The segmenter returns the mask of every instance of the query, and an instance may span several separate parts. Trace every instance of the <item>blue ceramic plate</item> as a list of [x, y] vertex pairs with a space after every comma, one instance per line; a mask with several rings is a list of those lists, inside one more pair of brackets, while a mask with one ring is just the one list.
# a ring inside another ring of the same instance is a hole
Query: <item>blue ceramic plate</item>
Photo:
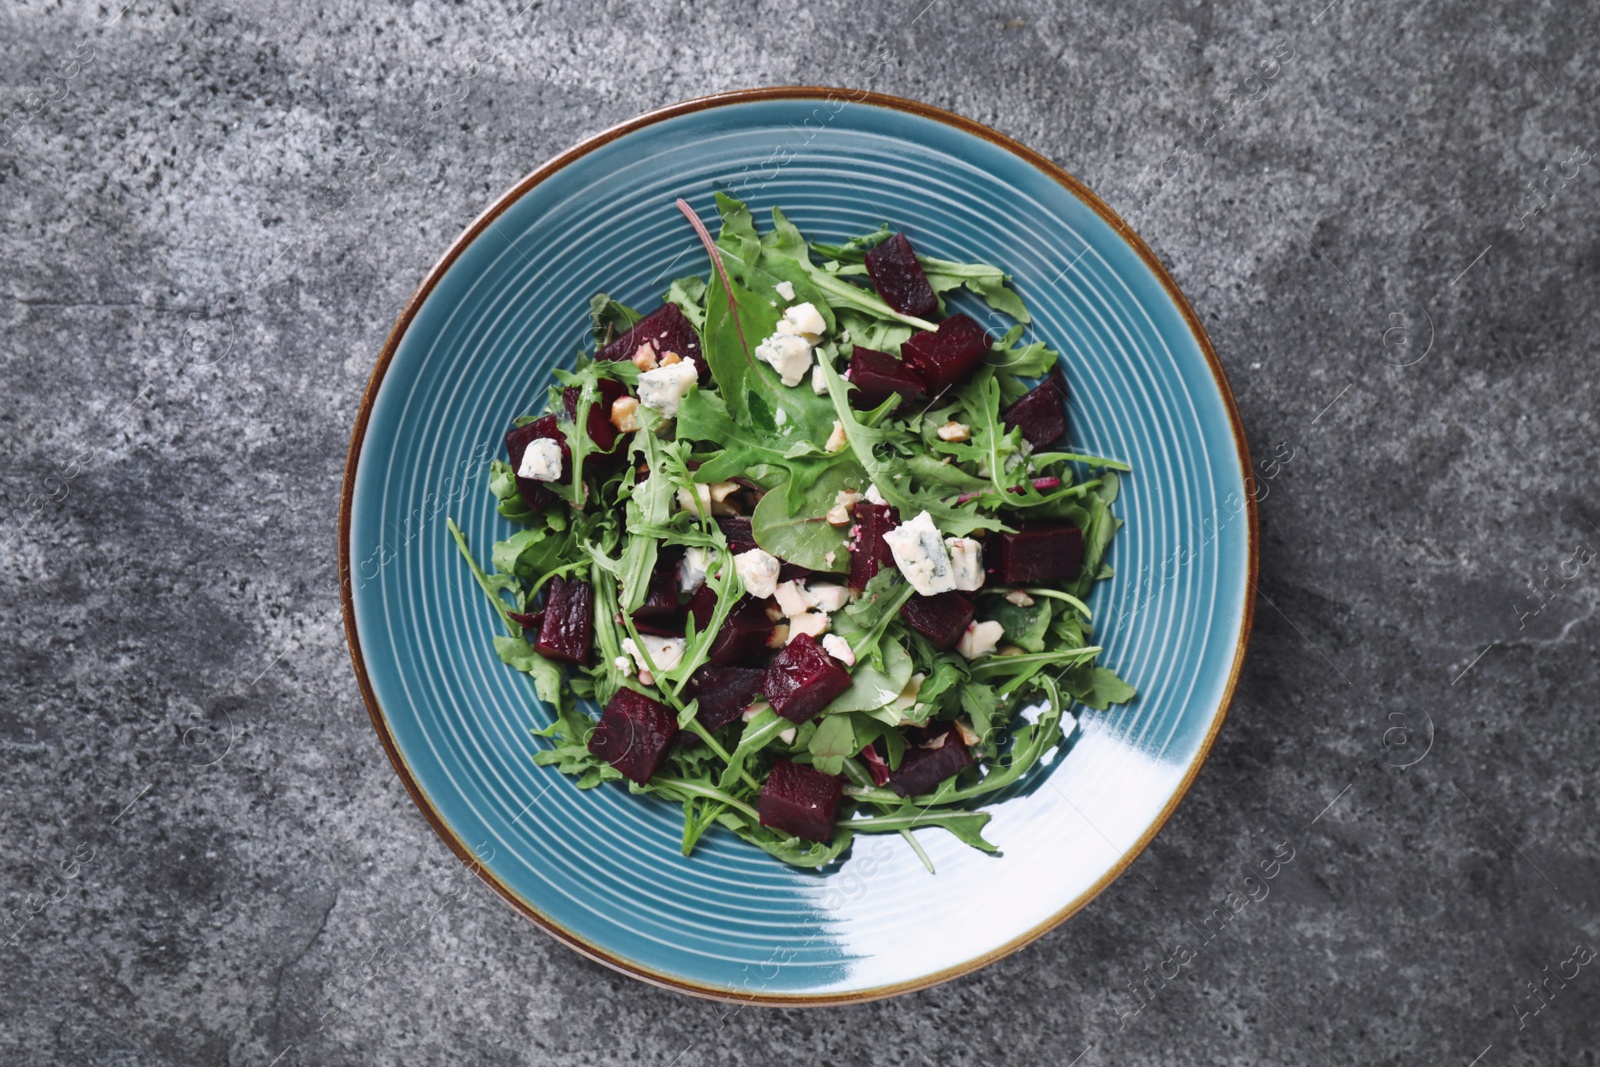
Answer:
[[[1073, 914], [1127, 867], [1172, 811], [1197, 771], [1225, 714], [1249, 631], [1257, 540], [1246, 445], [1225, 379], [1196, 316], [1151, 252], [1108, 208], [1059, 167], [983, 126], [921, 104], [863, 93], [781, 88], [737, 93], [671, 106], [596, 136], [530, 174], [467, 229], [419, 287], [382, 351], [355, 426], [344, 488], [341, 541], [344, 610], [354, 665], [381, 742], [423, 813], [454, 850], [513, 905], [573, 948], [635, 976], [694, 994], [782, 1004], [838, 1003], [911, 991], [970, 971], [1015, 950]], [[842, 862], [818, 873], [791, 869], [719, 829], [689, 859], [679, 855], [680, 809], [612, 786], [582, 793], [552, 768], [535, 767], [533, 730], [550, 722], [526, 677], [499, 663], [491, 647], [497, 621], [455, 551], [444, 522], [454, 516], [481, 560], [508, 530], [484, 483], [510, 421], [540, 403], [554, 368], [568, 363], [587, 336], [587, 299], [601, 289], [634, 306], [654, 307], [672, 277], [707, 269], [704, 254], [673, 202], [683, 196], [709, 221], [717, 189], [745, 198], [761, 219], [778, 204], [809, 238], [834, 241], [890, 221], [930, 255], [1002, 265], [1035, 315], [1035, 334], [1062, 352], [1071, 386], [1071, 449], [1131, 462], [1117, 509], [1127, 522], [1110, 555], [1117, 573], [1091, 599], [1105, 662], [1141, 690], [1135, 704], [1101, 713], [1082, 708], [1071, 743], [1000, 804], [986, 832], [1003, 852], [985, 856], [935, 828], [918, 833], [939, 872], [931, 876], [898, 838], [861, 838]]]

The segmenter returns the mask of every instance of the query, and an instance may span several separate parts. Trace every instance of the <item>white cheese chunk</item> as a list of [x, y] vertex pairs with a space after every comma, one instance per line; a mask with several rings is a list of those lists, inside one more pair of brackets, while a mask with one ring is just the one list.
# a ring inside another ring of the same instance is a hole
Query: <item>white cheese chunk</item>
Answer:
[[637, 384], [640, 403], [659, 412], [669, 418], [676, 416], [679, 404], [688, 391], [698, 380], [698, 369], [694, 359], [685, 359], [680, 362], [642, 373], [639, 377]]
[[777, 604], [785, 616], [797, 616], [809, 610], [812, 605], [802, 582], [790, 580], [776, 586], [775, 595]]
[[692, 594], [704, 584], [708, 573], [709, 551], [703, 547], [694, 546], [687, 548], [679, 563], [678, 570], [679, 587], [681, 592]]
[[956, 589], [955, 578], [944, 540], [925, 509], [914, 518], [884, 535], [884, 541], [889, 546], [897, 566], [918, 594], [930, 596]]
[[734, 567], [741, 579], [748, 594], [757, 599], [766, 599], [772, 597], [776, 590], [780, 561], [760, 548], [755, 548], [734, 556]]
[[1013, 590], [1005, 594], [1005, 599], [1014, 605], [1021, 607], [1029, 607], [1034, 606], [1035, 599], [1022, 590]]
[[992, 621], [974, 621], [968, 625], [957, 645], [957, 652], [968, 660], [973, 660], [992, 654], [996, 649], [1003, 634], [1003, 629], [1000, 623]]
[[811, 385], [814, 393], [819, 396], [827, 396], [829, 391], [825, 373], [820, 362], [811, 369]]
[[802, 633], [808, 634], [814, 638], [818, 637], [825, 633], [830, 627], [830, 617], [822, 612], [806, 612], [789, 618], [789, 641], [793, 640]]
[[812, 347], [805, 338], [787, 334], [775, 333], [759, 344], [755, 351], [756, 356], [771, 365], [778, 373], [784, 385], [792, 387], [798, 385], [812, 366]]
[[547, 482], [559, 480], [561, 476], [562, 459], [560, 443], [552, 438], [538, 438], [529, 443], [524, 452], [517, 472], [519, 477]]
[[847, 666], [852, 666], [855, 662], [855, 654], [846, 641], [837, 634], [829, 634], [823, 637], [821, 644], [824, 650], [831, 656]]
[[836, 612], [850, 602], [853, 596], [852, 591], [846, 586], [831, 584], [822, 584], [807, 587], [806, 592], [811, 608], [827, 613]]
[[866, 499], [871, 503], [879, 505], [885, 504], [886, 502], [878, 488], [875, 484], [870, 484], [866, 493]]
[[948, 442], [961, 442], [969, 440], [971, 435], [968, 425], [951, 420], [936, 429], [936, 434], [940, 440]]
[[962, 537], [952, 537], [944, 539], [950, 557], [955, 583], [955, 588], [960, 591], [975, 591], [982, 587], [985, 577], [983, 568], [981, 543], [972, 538]]
[[[674, 668], [681, 663], [687, 639], [679, 637], [667, 637], [645, 634], [640, 636], [645, 652], [653, 663], [656, 671], [665, 672]], [[624, 638], [621, 644], [622, 650], [632, 657], [642, 674], [649, 669], [638, 645], [630, 638]]]
[[806, 302], [790, 306], [777, 326], [778, 333], [801, 336], [814, 344], [820, 340], [826, 329], [826, 324], [820, 313], [813, 304]]
[[779, 297], [786, 301], [793, 301], [795, 294], [792, 282], [784, 280], [777, 283], [774, 288]]
[[689, 487], [679, 487], [676, 491], [676, 500], [678, 507], [682, 510], [700, 515], [709, 514], [712, 505], [711, 486], [704, 483], [694, 483], [692, 493]]

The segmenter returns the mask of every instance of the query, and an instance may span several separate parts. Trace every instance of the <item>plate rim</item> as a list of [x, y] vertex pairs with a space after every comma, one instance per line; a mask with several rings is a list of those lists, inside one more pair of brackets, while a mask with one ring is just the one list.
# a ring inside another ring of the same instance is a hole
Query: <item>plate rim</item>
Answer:
[[[407, 301], [387, 337], [363, 393], [352, 430], [343, 478], [338, 528], [338, 561], [341, 605], [348, 650], [368, 714], [396, 774], [432, 828], [463, 864], [517, 910], [561, 943], [598, 963], [658, 987], [717, 1001], [780, 1007], [818, 1007], [866, 1003], [925, 989], [974, 972], [1019, 951], [1075, 915], [1120, 877], [1160, 832], [1195, 782], [1231, 706], [1252, 630], [1259, 565], [1259, 532], [1256, 494], [1247, 490], [1253, 466], [1236, 400], [1207, 333], [1186, 296], [1148, 245], [1115, 211], [1072, 174], [1037, 151], [975, 120], [927, 103], [867, 90], [795, 85], [724, 91], [656, 108], [591, 135], [532, 170], [501, 195], [457, 236]], [[1024, 933], [966, 962], [912, 979], [865, 990], [825, 994], [781, 994], [741, 991], [698, 983], [615, 956], [553, 921], [493, 874], [438, 813], [396, 743], [367, 673], [355, 617], [350, 536], [355, 479], [373, 406], [394, 355], [420, 309], [449, 268], [494, 221], [529, 191], [573, 162], [630, 133], [667, 120], [715, 108], [768, 101], [833, 100], [843, 99], [934, 120], [997, 145], [1052, 179], [1111, 225], [1154, 275], [1181, 314], [1204, 355], [1224, 403], [1246, 485], [1248, 559], [1245, 595], [1233, 663], [1206, 735], [1171, 798], [1144, 832], [1095, 883], [1057, 912]]]

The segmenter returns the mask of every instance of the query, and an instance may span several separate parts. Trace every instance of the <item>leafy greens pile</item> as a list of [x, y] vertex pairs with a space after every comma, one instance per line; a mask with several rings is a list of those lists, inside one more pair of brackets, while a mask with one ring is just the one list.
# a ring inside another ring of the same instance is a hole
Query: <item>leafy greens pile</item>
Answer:
[[[708, 275], [675, 280], [664, 296], [693, 327], [708, 374], [664, 404], [637, 404], [662, 353], [617, 359], [581, 354], [572, 371], [556, 371], [545, 419], [561, 455], [531, 491], [526, 460], [493, 461], [488, 485], [517, 531], [495, 544], [487, 572], [474, 560], [453, 520], [449, 529], [506, 629], [494, 642], [502, 661], [528, 674], [554, 717], [536, 761], [574, 777], [582, 790], [629, 778], [629, 789], [682, 805], [684, 855], [716, 823], [789, 864], [815, 868], [840, 857], [856, 833], [898, 833], [928, 863], [911, 830], [935, 825], [988, 852], [978, 802], [1012, 786], [1070, 731], [1069, 699], [1097, 708], [1130, 700], [1135, 691], [1096, 663], [1086, 599], [1092, 584], [1112, 574], [1104, 556], [1121, 521], [1112, 515], [1120, 462], [1031, 446], [1005, 413], [1059, 363], [1056, 351], [1022, 337], [1030, 315], [998, 268], [915, 256], [943, 316], [945, 301], [962, 289], [1013, 323], [963, 380], [907, 403], [897, 394], [865, 410], [846, 370], [857, 347], [898, 357], [909, 340], [941, 324], [893, 308], [867, 282], [869, 253], [894, 238], [888, 227], [839, 245], [809, 244], [777, 208], [764, 234], [743, 204], [718, 194], [721, 231], [714, 242], [681, 201], [711, 255]], [[940, 535], [981, 545], [988, 561], [1002, 536], [1027, 524], [1071, 525], [1082, 539], [1076, 575], [1022, 585], [998, 580], [994, 564], [967, 595], [999, 644], [952, 649], [909, 624], [904, 609], [917, 595], [899, 555], [852, 591], [842, 588], [864, 537], [859, 522], [838, 522], [840, 506], [860, 512], [862, 499], [893, 508], [901, 522], [926, 513]], [[756, 698], [734, 720], [707, 726], [697, 685], [755, 579], [729, 540], [741, 521], [797, 595], [833, 590], [837, 603], [802, 623], [760, 597], [774, 632], [748, 667], [763, 668], [785, 642], [821, 640], [848, 674], [848, 687], [798, 722]], [[597, 724], [574, 700], [660, 707], [675, 734], [642, 780], [596, 738]], [[788, 830], [762, 795], [781, 760], [830, 779], [839, 808], [824, 804], [827, 830], [816, 841]], [[785, 332], [786, 310], [803, 305], [821, 317], [823, 330], [809, 341], [815, 371], [787, 386], [760, 343]], [[908, 761], [944, 744], [966, 747], [958, 773], [906, 796], [898, 780]], [[552, 657], [544, 640], [555, 605], [581, 582], [593, 616], [556, 621], [583, 634], [586, 647]], [[635, 327], [644, 316], [600, 293], [591, 304], [597, 351]], [[680, 601], [704, 587], [699, 613], [668, 597], [669, 630], [644, 624], [642, 610], [665, 576]], [[591, 428], [596, 412], [618, 430], [617, 443], [604, 454]], [[686, 559], [703, 563], [703, 573], [686, 573]]]

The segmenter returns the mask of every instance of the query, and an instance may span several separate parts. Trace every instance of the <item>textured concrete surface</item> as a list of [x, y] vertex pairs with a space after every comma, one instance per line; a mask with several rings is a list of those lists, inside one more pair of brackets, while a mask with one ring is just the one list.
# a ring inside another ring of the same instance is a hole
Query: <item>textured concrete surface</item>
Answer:
[[[7, 1064], [768, 1064], [776, 1058], [843, 1064], [1595, 1063], [1600, 967], [1580, 965], [1600, 939], [1600, 822], [1595, 816], [1600, 575], [1595, 428], [1600, 132], [1592, 121], [1600, 13], [1582, 4], [1258, 0], [1231, 8], [1166, 0], [557, 6], [175, 2], [11, 3], [0, 14], [0, 791], [0, 1060]], [[1256, 635], [1228, 725], [1190, 796], [1132, 874], [1043, 941], [980, 973], [895, 1002], [824, 1012], [737, 1010], [648, 988], [584, 961], [539, 933], [466, 875], [411, 806], [367, 724], [336, 620], [335, 527], [344, 445], [368, 370], [401, 303], [458, 229], [521, 174], [588, 133], [674, 99], [749, 85], [854, 81], [871, 70], [871, 87], [953, 108], [1024, 140], [1079, 174], [1143, 232], [1199, 308], [1231, 377], [1259, 464], [1263, 544]], [[1279, 842], [1294, 850], [1267, 898], [1247, 905], [1208, 943], [1195, 934]]]

